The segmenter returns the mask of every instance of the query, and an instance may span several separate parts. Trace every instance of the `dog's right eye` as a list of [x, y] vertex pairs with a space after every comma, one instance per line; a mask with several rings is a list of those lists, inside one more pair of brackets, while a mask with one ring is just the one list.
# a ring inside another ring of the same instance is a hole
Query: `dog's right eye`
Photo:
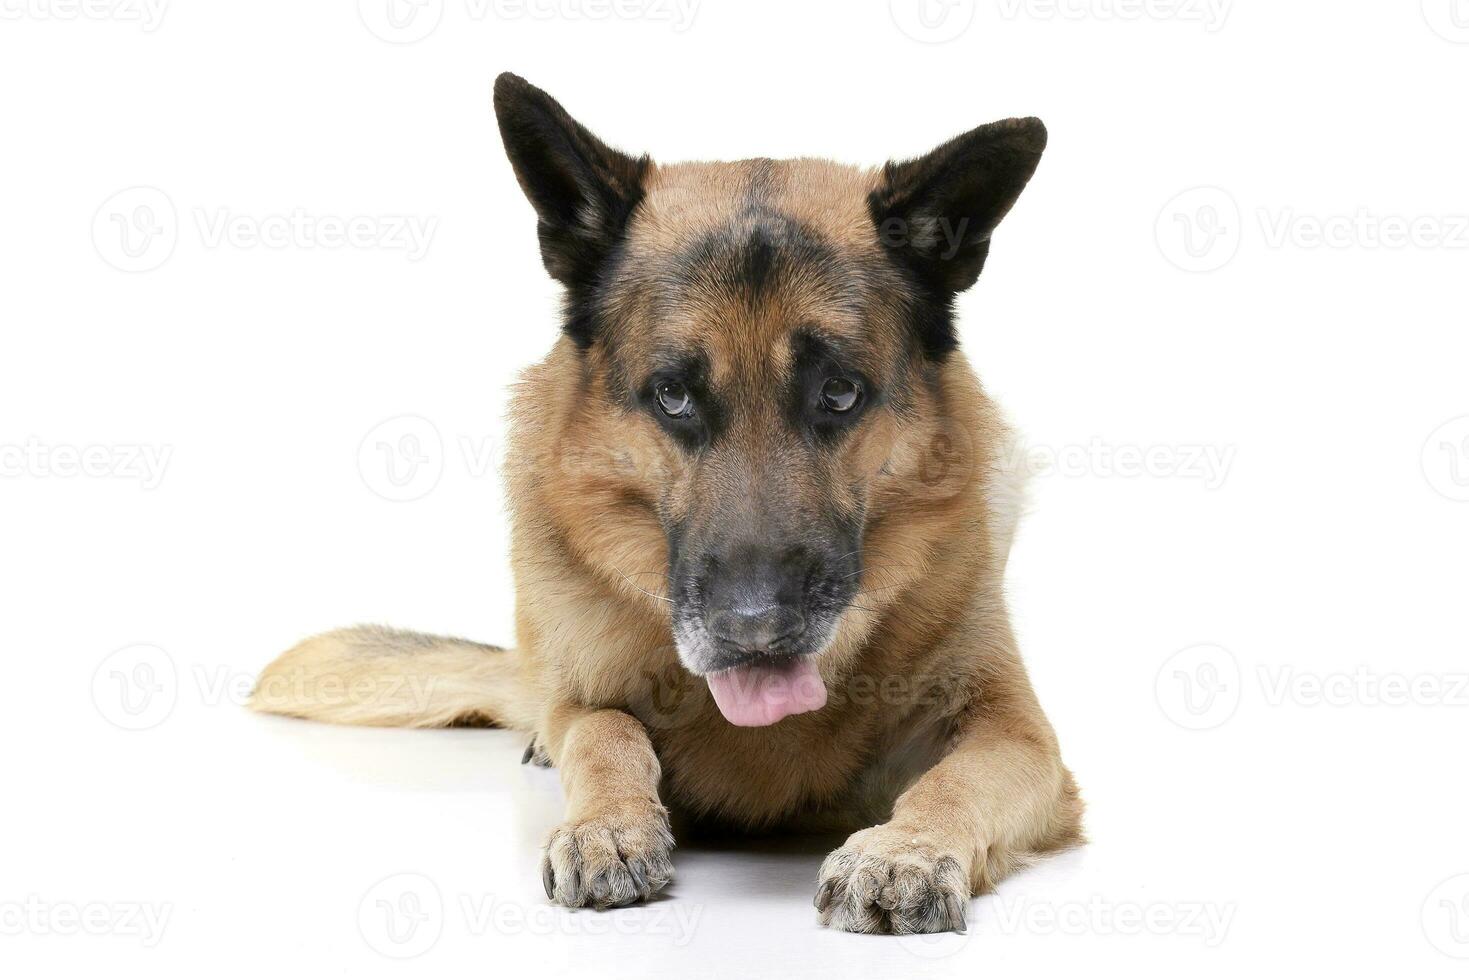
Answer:
[[660, 410], [669, 418], [680, 419], [688, 417], [693, 412], [693, 404], [691, 396], [687, 388], [678, 382], [664, 381], [657, 386], [655, 393]]

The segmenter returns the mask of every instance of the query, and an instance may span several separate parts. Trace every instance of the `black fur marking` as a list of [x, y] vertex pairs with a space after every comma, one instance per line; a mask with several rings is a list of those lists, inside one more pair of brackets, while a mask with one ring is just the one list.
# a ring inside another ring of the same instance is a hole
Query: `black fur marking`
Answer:
[[[708, 358], [704, 353], [668, 352], [658, 358], [660, 365], [642, 381], [636, 390], [635, 401], [638, 408], [651, 414], [670, 435], [688, 452], [698, 452], [713, 443], [725, 431], [726, 417], [722, 405], [710, 387]], [[686, 387], [693, 398], [693, 412], [687, 417], [671, 418], [659, 408], [656, 395], [658, 386], [666, 382], [676, 382]]]
[[743, 277], [744, 283], [754, 294], [762, 293], [767, 287], [777, 260], [776, 247], [763, 229], [757, 229], [750, 237], [740, 250], [742, 268], [739, 274]]
[[700, 238], [678, 256], [667, 284], [676, 296], [692, 292], [710, 292], [753, 307], [788, 277], [797, 275], [810, 282], [830, 282], [833, 303], [855, 303], [856, 290], [851, 288], [852, 271], [844, 267], [834, 249], [820, 235], [790, 217], [773, 211], [742, 214], [731, 226]]
[[[758, 159], [750, 161], [744, 196], [739, 210], [730, 216], [728, 226], [697, 241], [679, 257], [671, 283], [677, 291], [705, 288], [754, 305], [789, 274], [822, 278], [844, 284], [846, 274], [830, 244], [818, 232], [771, 205], [776, 188], [777, 170], [774, 160]], [[839, 287], [834, 292], [845, 297], [851, 293]]]
[[[788, 421], [797, 431], [818, 444], [836, 442], [857, 423], [872, 408], [884, 403], [884, 395], [870, 377], [854, 367], [850, 357], [844, 357], [836, 345], [808, 329], [800, 329], [792, 335], [792, 350], [794, 367], [786, 399]], [[834, 413], [822, 406], [820, 396], [825, 380], [835, 377], [843, 377], [855, 381], [861, 390], [860, 400], [855, 407], [844, 413]]]

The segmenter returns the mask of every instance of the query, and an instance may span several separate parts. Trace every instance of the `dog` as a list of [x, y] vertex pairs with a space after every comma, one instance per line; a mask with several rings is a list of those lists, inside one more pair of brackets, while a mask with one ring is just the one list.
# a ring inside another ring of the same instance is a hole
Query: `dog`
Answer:
[[527, 758], [560, 770], [567, 815], [546, 841], [542, 867], [547, 897], [567, 907], [613, 908], [653, 897], [673, 879], [671, 816], [743, 830], [850, 833], [820, 868], [814, 901], [823, 925], [867, 934], [963, 931], [968, 900], [1032, 857], [1080, 842], [1082, 803], [1017, 651], [1001, 589], [1021, 499], [1009, 429], [958, 349], [953, 300], [980, 276], [996, 229], [1036, 170], [1048, 136], [1038, 118], [1011, 119], [975, 128], [918, 158], [865, 170], [813, 158], [663, 165], [612, 149], [529, 82], [507, 73], [494, 84], [494, 108], [511, 166], [536, 215], [543, 264], [566, 292], [562, 330], [549, 356], [525, 374], [513, 397], [506, 473], [512, 514], [517, 650], [368, 626], [308, 638], [262, 672], [251, 700], [258, 711], [341, 723], [414, 726], [495, 725], [532, 733]]

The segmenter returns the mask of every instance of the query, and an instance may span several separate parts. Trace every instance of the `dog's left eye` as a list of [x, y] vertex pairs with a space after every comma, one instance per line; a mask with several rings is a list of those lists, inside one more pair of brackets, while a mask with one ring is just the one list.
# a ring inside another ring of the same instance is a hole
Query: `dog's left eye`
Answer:
[[655, 392], [657, 401], [662, 412], [669, 417], [676, 419], [684, 418], [691, 414], [693, 407], [692, 398], [687, 388], [678, 382], [667, 381], [659, 384]]
[[820, 395], [822, 407], [831, 412], [844, 413], [853, 409], [860, 398], [860, 389], [856, 382], [843, 377], [831, 377], [824, 382]]

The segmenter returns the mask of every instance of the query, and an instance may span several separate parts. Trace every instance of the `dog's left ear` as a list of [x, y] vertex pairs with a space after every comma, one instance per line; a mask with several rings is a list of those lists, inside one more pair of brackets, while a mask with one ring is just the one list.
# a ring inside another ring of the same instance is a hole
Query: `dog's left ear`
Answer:
[[[643, 196], [643, 178], [651, 163], [647, 155], [637, 159], [608, 146], [570, 116], [552, 96], [512, 73], [503, 73], [495, 81], [493, 102], [502, 138], [516, 177], [538, 216], [538, 230], [543, 261], [549, 273], [570, 289], [573, 308], [592, 284], [601, 267], [623, 236], [628, 221]], [[591, 343], [590, 331], [573, 313], [565, 328], [582, 347]]]
[[[1018, 118], [992, 123], [967, 132], [917, 159], [886, 164], [879, 187], [869, 196], [869, 208], [881, 241], [898, 260], [913, 270], [921, 286], [930, 289], [945, 308], [954, 295], [973, 285], [984, 265], [995, 228], [1012, 207], [1036, 169], [1047, 142], [1047, 129], [1038, 118]], [[925, 337], [925, 344], [952, 348], [952, 338]]]

